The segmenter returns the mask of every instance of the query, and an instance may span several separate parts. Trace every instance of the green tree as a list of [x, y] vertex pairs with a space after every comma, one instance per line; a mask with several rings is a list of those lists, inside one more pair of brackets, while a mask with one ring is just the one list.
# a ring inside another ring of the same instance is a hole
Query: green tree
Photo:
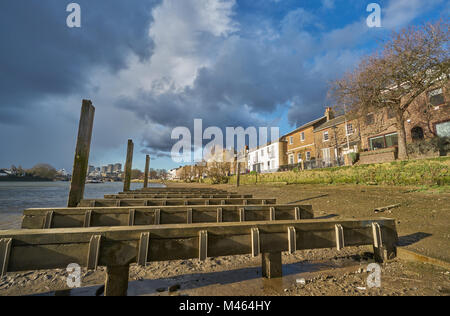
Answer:
[[48, 164], [37, 164], [32, 168], [27, 171], [27, 173], [37, 178], [50, 180], [54, 180], [57, 174], [57, 172], [55, 168]]

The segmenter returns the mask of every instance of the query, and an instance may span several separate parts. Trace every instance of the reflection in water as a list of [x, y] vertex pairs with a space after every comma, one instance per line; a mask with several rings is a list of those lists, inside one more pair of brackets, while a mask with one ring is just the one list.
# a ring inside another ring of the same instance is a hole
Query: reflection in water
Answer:
[[[233, 270], [217, 272], [189, 274], [160, 279], [135, 281], [129, 283], [128, 296], [152, 296], [159, 295], [166, 296], [170, 295], [203, 296], [271, 296], [284, 295], [284, 289], [291, 288], [293, 284], [296, 284], [297, 279], [303, 278], [307, 280], [311, 279], [319, 273], [330, 273], [355, 271], [360, 265], [360, 261], [349, 258], [340, 258], [339, 260], [310, 262], [306, 261], [290, 264], [283, 265], [283, 277], [278, 279], [272, 279], [270, 280], [262, 278], [261, 267], [255, 267]], [[94, 286], [72, 290], [72, 295], [77, 296], [94, 296], [98, 286]], [[180, 290], [174, 293], [167, 293], [168, 286], [180, 285]]]

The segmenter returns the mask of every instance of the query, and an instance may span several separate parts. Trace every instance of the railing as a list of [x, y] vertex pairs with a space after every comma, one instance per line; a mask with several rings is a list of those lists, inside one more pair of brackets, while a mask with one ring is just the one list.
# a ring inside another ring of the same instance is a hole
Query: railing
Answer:
[[334, 160], [329, 160], [315, 159], [308, 161], [304, 161], [302, 165], [302, 163], [286, 165], [280, 167], [280, 171], [291, 171], [295, 169], [299, 170], [301, 171], [303, 167], [305, 171], [306, 170], [321, 169], [327, 168], [338, 167], [342, 167], [345, 165], [342, 159]]

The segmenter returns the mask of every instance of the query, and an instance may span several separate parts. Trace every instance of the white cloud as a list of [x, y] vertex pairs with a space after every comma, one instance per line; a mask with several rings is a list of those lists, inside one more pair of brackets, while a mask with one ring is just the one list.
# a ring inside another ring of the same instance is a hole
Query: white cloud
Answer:
[[415, 19], [426, 11], [430, 10], [436, 5], [442, 3], [442, 0], [428, 0], [425, 2], [422, 0], [391, 0], [387, 8], [383, 12], [382, 22], [382, 26], [390, 29], [394, 29], [398, 28], [403, 27], [410, 23]]

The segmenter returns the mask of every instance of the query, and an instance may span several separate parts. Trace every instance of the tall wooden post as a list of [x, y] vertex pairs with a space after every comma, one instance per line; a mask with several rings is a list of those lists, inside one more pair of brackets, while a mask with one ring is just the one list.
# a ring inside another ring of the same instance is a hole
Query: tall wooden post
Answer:
[[150, 165], [150, 157], [148, 154], [146, 157], [146, 161], [144, 177], [144, 188], [147, 188], [148, 186], [149, 171]]
[[123, 191], [125, 192], [129, 192], [130, 191], [131, 183], [132, 163], [133, 157], [134, 145], [132, 140], [128, 140], [127, 155], [125, 168], [124, 181], [124, 187]]
[[[82, 103], [79, 125], [78, 135], [71, 181], [68, 203], [68, 207], [77, 207], [83, 198], [84, 194], [86, 178], [88, 170], [91, 140], [95, 113], [95, 108], [90, 100], [83, 100]], [[71, 290], [63, 290], [61, 291], [56, 291], [55, 296], [71, 296]]]
[[83, 198], [84, 194], [86, 178], [88, 170], [89, 157], [93, 126], [95, 112], [95, 108], [90, 100], [83, 100], [82, 104], [76, 149], [69, 196], [68, 203], [68, 207], [77, 207], [80, 202]]
[[237, 161], [237, 177], [236, 184], [238, 188], [240, 185], [240, 174], [241, 172], [239, 158]]

